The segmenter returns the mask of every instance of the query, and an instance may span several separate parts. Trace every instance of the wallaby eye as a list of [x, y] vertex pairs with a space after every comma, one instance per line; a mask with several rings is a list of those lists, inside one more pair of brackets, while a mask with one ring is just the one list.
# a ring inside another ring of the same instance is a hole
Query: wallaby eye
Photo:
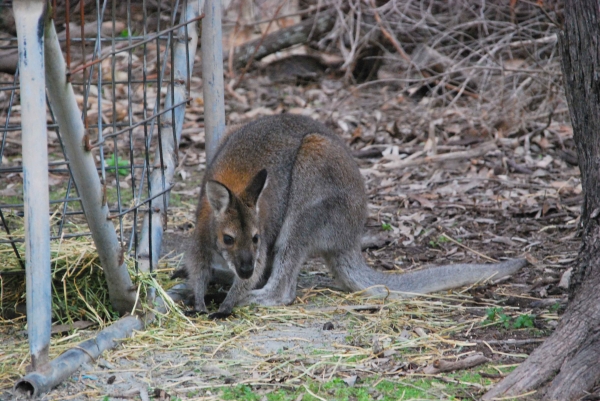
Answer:
[[229, 246], [234, 244], [234, 238], [232, 236], [225, 234], [223, 236], [223, 241], [225, 245], [229, 245]]
[[253, 236], [252, 241], [255, 245], [256, 244], [259, 242], [259, 235], [257, 234]]

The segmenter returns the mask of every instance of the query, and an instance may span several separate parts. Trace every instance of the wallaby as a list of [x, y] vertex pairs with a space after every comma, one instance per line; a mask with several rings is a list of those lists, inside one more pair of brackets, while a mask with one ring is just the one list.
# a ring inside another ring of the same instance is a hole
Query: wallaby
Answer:
[[299, 271], [307, 257], [321, 256], [341, 286], [348, 291], [366, 290], [367, 295], [387, 294], [391, 291], [423, 294], [468, 285], [491, 277], [498, 278], [514, 273], [526, 264], [526, 260], [513, 260], [496, 264], [455, 264], [415, 271], [403, 274], [390, 274], [376, 271], [365, 264], [361, 251], [361, 238], [367, 215], [367, 199], [362, 175], [344, 142], [323, 125], [307, 117], [284, 114], [259, 119], [226, 136], [213, 160], [207, 168], [201, 190], [195, 230], [186, 268], [195, 299], [194, 313], [207, 313], [204, 298], [206, 287], [211, 278], [214, 266], [224, 264], [235, 273], [233, 284], [217, 313], [211, 314], [212, 319], [229, 316], [234, 306], [255, 303], [261, 305], [284, 305], [294, 302]]

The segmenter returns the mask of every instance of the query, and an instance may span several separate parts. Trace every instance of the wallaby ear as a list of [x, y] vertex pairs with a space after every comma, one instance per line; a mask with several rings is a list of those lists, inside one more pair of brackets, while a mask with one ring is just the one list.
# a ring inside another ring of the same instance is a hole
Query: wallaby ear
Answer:
[[222, 184], [216, 181], [210, 180], [206, 184], [206, 193], [209, 203], [214, 211], [220, 214], [225, 212], [231, 201], [231, 194], [228, 188]]
[[262, 169], [254, 176], [244, 191], [243, 195], [243, 199], [248, 203], [253, 206], [255, 206], [262, 191], [264, 189], [267, 178], [267, 169]]

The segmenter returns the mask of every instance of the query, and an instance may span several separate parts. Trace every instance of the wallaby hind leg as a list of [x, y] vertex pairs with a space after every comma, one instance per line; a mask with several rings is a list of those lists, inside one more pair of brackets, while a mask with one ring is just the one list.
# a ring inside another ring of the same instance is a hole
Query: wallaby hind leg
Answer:
[[328, 254], [358, 246], [366, 212], [366, 202], [362, 178], [353, 160], [342, 143], [335, 138], [317, 134], [310, 134], [305, 137], [298, 151], [291, 177], [290, 197], [283, 225], [279, 233], [273, 250], [274, 258], [271, 275], [267, 283], [262, 289], [253, 291], [244, 303], [257, 303], [263, 305], [290, 304], [295, 298], [296, 287], [299, 271], [304, 261], [308, 256]]
[[[336, 253], [354, 247], [358, 249], [358, 259], [364, 265], [357, 240], [353, 238], [353, 229], [346, 220], [352, 218], [347, 215], [344, 205], [345, 200], [338, 197], [328, 197], [321, 200], [317, 203], [301, 208], [290, 210], [276, 243], [274, 247], [274, 256], [271, 274], [265, 286], [261, 289], [252, 291], [244, 300], [244, 304], [254, 303], [262, 305], [279, 305], [292, 303], [295, 299], [297, 282], [300, 269], [308, 256]], [[343, 237], [339, 235], [339, 226], [346, 227]], [[356, 288], [349, 283], [348, 289]], [[301, 206], [307, 203], [296, 203]]]
[[325, 258], [328, 267], [339, 285], [347, 291], [351, 292], [364, 291], [363, 295], [368, 296], [385, 296], [390, 293], [384, 285], [377, 285], [371, 286], [372, 281], [367, 278], [373, 271], [365, 262], [359, 245], [334, 253], [327, 254]]

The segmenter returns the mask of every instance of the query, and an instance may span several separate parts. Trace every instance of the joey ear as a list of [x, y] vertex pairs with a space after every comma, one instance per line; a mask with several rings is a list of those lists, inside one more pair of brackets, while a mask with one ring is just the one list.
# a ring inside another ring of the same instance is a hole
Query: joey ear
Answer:
[[231, 194], [228, 188], [222, 184], [216, 181], [210, 180], [206, 184], [206, 193], [209, 203], [213, 210], [219, 213], [224, 213], [231, 201]]
[[262, 169], [254, 176], [244, 191], [243, 197], [245, 201], [254, 206], [256, 205], [259, 197], [266, 185], [265, 185], [267, 178], [267, 169]]

